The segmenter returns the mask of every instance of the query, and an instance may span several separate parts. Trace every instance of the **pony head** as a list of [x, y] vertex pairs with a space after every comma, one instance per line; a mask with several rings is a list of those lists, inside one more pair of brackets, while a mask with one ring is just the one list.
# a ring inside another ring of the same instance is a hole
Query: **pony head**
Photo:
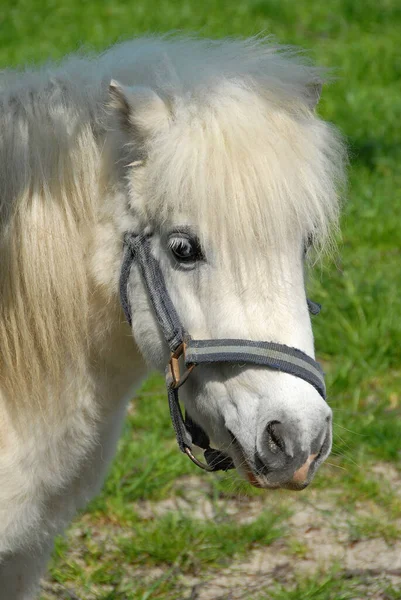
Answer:
[[[314, 108], [318, 98], [319, 79], [316, 70], [263, 43], [230, 41], [207, 45], [198, 41], [187, 41], [184, 56], [182, 42], [165, 42], [164, 66], [155, 70], [153, 82], [144, 77], [143, 87], [113, 80], [110, 85], [110, 137], [116, 163], [116, 184], [122, 199], [120, 229], [151, 233], [152, 253], [160, 264], [169, 294], [186, 331], [195, 339], [229, 338], [276, 342], [299, 349], [314, 358], [314, 344], [305, 291], [304, 266], [308, 246], [326, 243], [338, 216], [337, 185], [342, 176], [342, 145], [333, 130], [316, 116]], [[197, 367], [181, 391], [187, 412], [207, 433], [215, 445], [231, 457], [237, 469], [252, 483], [261, 487], [301, 489], [307, 485], [331, 450], [331, 409], [311, 385], [289, 374], [255, 366], [223, 364]], [[138, 269], [133, 267], [128, 286], [132, 309], [132, 331], [139, 349], [152, 366], [163, 370], [170, 355]]]

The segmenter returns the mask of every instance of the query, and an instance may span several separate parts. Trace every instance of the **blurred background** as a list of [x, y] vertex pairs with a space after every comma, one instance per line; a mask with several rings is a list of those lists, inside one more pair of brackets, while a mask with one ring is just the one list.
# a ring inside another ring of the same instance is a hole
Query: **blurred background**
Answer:
[[102, 493], [57, 542], [47, 580], [43, 582], [42, 600], [144, 600], [149, 598], [186, 600], [273, 599], [401, 599], [401, 168], [401, 55], [400, 50], [401, 0], [156, 0], [2, 0], [0, 7], [0, 66], [31, 66], [85, 48], [98, 50], [136, 35], [177, 30], [213, 37], [272, 34], [278, 42], [300, 46], [315, 63], [333, 69], [334, 80], [325, 88], [317, 111], [341, 130], [349, 146], [349, 185], [343, 213], [339, 257], [314, 273], [309, 285], [309, 295], [324, 305], [320, 317], [314, 321], [317, 353], [327, 373], [329, 402], [334, 411], [335, 431], [333, 454], [320, 471], [312, 487], [299, 494], [291, 492], [260, 493], [239, 482], [233, 474], [204, 475], [178, 452], [169, 417], [162, 378], [153, 376], [132, 402], [117, 456]]

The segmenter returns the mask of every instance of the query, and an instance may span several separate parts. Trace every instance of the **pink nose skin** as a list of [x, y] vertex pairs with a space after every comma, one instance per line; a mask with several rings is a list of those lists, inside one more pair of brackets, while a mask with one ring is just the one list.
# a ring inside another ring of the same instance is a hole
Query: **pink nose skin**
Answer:
[[306, 483], [309, 470], [311, 464], [315, 458], [316, 458], [317, 454], [311, 454], [307, 459], [303, 465], [295, 472], [290, 482], [298, 485], [302, 485]]

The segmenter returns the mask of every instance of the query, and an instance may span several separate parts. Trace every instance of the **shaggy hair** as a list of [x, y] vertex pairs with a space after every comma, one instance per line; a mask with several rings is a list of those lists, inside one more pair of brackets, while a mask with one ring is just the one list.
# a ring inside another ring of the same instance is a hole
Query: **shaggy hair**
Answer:
[[137, 167], [123, 166], [137, 174], [144, 200], [143, 213], [146, 218], [167, 219], [172, 212], [182, 210], [192, 215], [204, 236], [224, 239], [237, 252], [255, 241], [267, 250], [289, 236], [294, 227], [317, 244], [327, 240], [329, 231], [336, 226], [338, 214], [337, 185], [342, 181], [344, 156], [341, 141], [331, 127], [316, 117], [314, 110], [323, 73], [305, 63], [293, 51], [273, 45], [265, 39], [215, 41], [175, 37], [147, 38], [122, 43], [99, 56], [70, 57], [58, 65], [48, 65], [36, 71], [3, 73], [0, 78], [0, 362], [3, 391], [39, 399], [47, 386], [61, 378], [66, 364], [79, 368], [90, 345], [90, 305], [93, 289], [86, 262], [93, 231], [105, 201], [108, 181], [117, 159], [107, 165], [102, 152], [116, 121], [110, 116], [108, 87], [112, 78], [127, 86], [147, 86], [164, 101], [168, 115], [168, 127], [150, 132], [146, 140], [130, 139], [134, 129], [117, 134], [131, 159], [141, 157]]

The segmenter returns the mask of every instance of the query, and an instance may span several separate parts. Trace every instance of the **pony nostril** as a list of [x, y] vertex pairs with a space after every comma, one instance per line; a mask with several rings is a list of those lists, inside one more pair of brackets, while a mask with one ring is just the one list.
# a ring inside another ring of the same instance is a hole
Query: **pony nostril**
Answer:
[[316, 458], [317, 462], [322, 456], [327, 454], [329, 451], [331, 447], [331, 433], [330, 428], [326, 433], [324, 440], [318, 451]]
[[277, 472], [284, 468], [288, 459], [285, 453], [286, 447], [284, 439], [285, 429], [283, 425], [280, 421], [275, 420], [268, 423], [265, 428], [263, 438], [263, 449], [261, 454], [256, 450], [254, 457], [254, 463], [256, 470], [259, 475], [270, 476], [272, 473]]
[[276, 454], [280, 452], [285, 453], [285, 443], [282, 436], [280, 430], [282, 427], [280, 421], [272, 421], [267, 424], [265, 431], [266, 439], [268, 448], [272, 453]]

